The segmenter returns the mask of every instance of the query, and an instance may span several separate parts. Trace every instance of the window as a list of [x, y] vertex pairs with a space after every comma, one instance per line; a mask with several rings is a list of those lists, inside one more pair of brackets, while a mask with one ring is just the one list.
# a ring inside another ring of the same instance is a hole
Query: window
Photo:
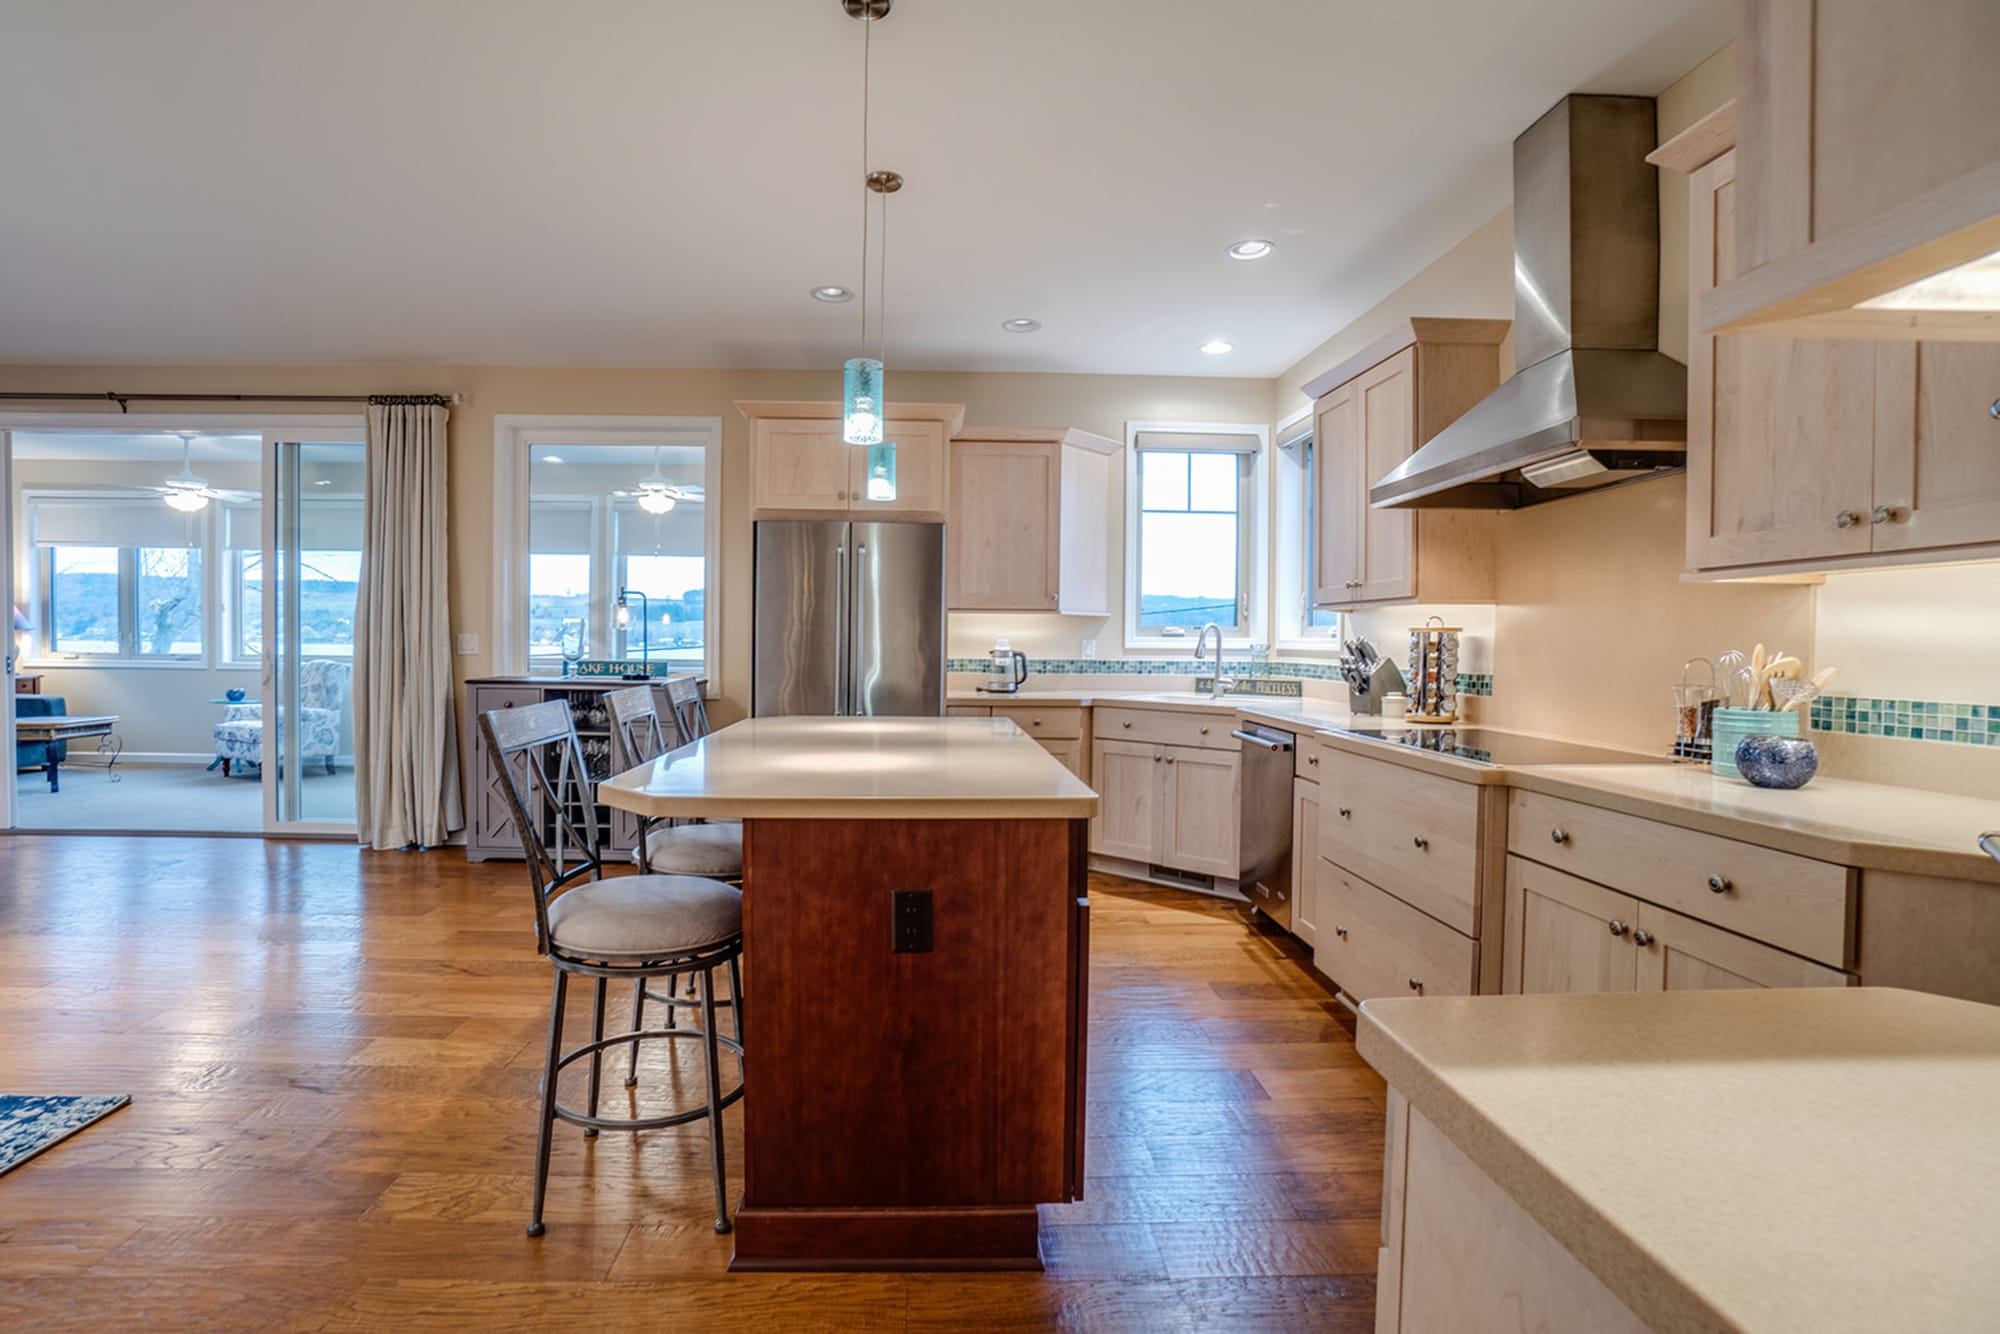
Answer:
[[1191, 640], [1203, 625], [1213, 621], [1231, 641], [1248, 641], [1259, 635], [1262, 606], [1257, 552], [1261, 542], [1262, 431], [1256, 428], [1194, 428], [1134, 430], [1128, 506], [1128, 643], [1163, 645]]
[[167, 509], [157, 498], [122, 495], [29, 495], [23, 505], [44, 607], [39, 651], [55, 657], [112, 660], [202, 658], [205, 653], [204, 544], [208, 530], [206, 515], [185, 516]]
[[1276, 455], [1276, 502], [1273, 577], [1274, 638], [1278, 646], [1325, 651], [1337, 642], [1339, 614], [1312, 606], [1321, 535], [1317, 502], [1318, 453], [1312, 433], [1312, 418], [1302, 414], [1300, 418], [1279, 428]]
[[1299, 572], [1302, 637], [1308, 637], [1317, 629], [1330, 635], [1340, 619], [1337, 612], [1316, 607], [1312, 603], [1314, 582], [1317, 576], [1321, 535], [1318, 505], [1318, 452], [1313, 435], [1307, 434], [1297, 445], [1303, 460], [1299, 506], [1304, 541], [1297, 545], [1302, 552], [1302, 564]]
[[[355, 610], [359, 594], [361, 566], [362, 508], [358, 497], [316, 495], [299, 501], [299, 615], [301, 652], [310, 657], [349, 657], [353, 654]], [[261, 511], [257, 505], [232, 506], [224, 511], [224, 542], [227, 549], [229, 626], [223, 638], [232, 662], [258, 661], [264, 650], [263, 617], [264, 565], [261, 550]]]
[[[702, 515], [696, 507], [679, 505], [664, 515], [648, 514], [632, 502], [620, 500], [613, 506], [620, 587], [644, 594], [648, 623], [643, 636], [634, 629], [625, 634], [624, 653], [627, 658], [650, 657], [690, 666], [700, 665], [705, 644], [706, 578]], [[640, 609], [636, 601], [631, 605], [635, 617]]]
[[566, 629], [572, 653], [588, 647], [586, 634], [591, 600], [591, 557], [587, 554], [531, 552], [529, 559], [529, 647], [531, 658], [550, 658], [562, 653]]

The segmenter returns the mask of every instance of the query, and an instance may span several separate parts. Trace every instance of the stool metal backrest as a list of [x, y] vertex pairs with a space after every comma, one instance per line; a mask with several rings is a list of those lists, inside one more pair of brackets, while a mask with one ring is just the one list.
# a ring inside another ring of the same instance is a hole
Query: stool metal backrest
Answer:
[[[534, 893], [538, 953], [550, 952], [548, 904], [577, 881], [601, 878], [600, 842], [594, 790], [567, 700], [558, 699], [527, 706], [489, 711], [480, 715], [480, 728], [494, 760], [494, 785], [501, 790], [522, 844]], [[544, 838], [543, 810], [548, 812], [554, 847]]]
[[[604, 697], [611, 717], [614, 770], [621, 773], [656, 758], [668, 748], [652, 686], [640, 686], [611, 692]], [[676, 725], [676, 744], [679, 739]]]
[[680, 738], [679, 744], [688, 744], [707, 735], [711, 729], [700, 686], [696, 678], [684, 676], [666, 680], [666, 691], [671, 713]]

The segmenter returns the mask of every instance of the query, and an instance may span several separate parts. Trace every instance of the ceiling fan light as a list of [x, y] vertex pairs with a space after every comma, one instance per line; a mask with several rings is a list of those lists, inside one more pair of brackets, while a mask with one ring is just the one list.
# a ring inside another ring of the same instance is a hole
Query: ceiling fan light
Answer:
[[209, 503], [209, 497], [202, 492], [182, 489], [171, 489], [164, 496], [165, 504], [178, 512], [192, 514], [205, 509]]
[[641, 489], [638, 495], [637, 502], [642, 510], [650, 514], [663, 515], [673, 510], [676, 505], [676, 498], [665, 488], [648, 486]]

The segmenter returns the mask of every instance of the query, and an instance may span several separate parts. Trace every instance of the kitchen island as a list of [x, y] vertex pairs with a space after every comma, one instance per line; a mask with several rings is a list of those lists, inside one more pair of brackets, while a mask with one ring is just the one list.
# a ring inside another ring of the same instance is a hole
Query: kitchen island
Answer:
[[599, 785], [602, 802], [639, 815], [743, 820], [747, 1088], [744, 1100], [744, 1192], [737, 1213], [732, 1269], [1039, 1268], [1037, 1204], [1080, 1199], [1083, 1168], [1088, 919], [1085, 842], [1097, 795], [1006, 720], [780, 717], [745, 720]]
[[2000, 1141], [1992, 1132], [2000, 1091], [2000, 1007], [1888, 988], [1884, 987], [1369, 1000], [1360, 1011], [1358, 1050], [1390, 1083], [1383, 1245], [1378, 1276], [1378, 1331], [1538, 1329], [1811, 1331], [1988, 1330], [2000, 1309]]

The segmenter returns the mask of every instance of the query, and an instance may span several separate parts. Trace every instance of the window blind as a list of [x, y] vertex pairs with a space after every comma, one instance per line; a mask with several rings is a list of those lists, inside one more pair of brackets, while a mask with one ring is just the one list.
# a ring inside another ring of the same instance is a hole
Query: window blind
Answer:
[[[298, 545], [301, 550], [357, 551], [361, 549], [364, 526], [362, 503], [358, 498], [312, 498], [301, 501]], [[262, 544], [262, 514], [259, 505], [231, 506], [223, 511], [224, 545], [233, 550], [258, 550]]]
[[28, 518], [34, 545], [120, 547], [187, 548], [201, 545], [205, 519], [201, 513], [186, 515], [168, 508], [159, 497], [31, 497], [28, 502]]
[[1160, 450], [1222, 452], [1253, 455], [1259, 451], [1260, 441], [1256, 435], [1240, 433], [1219, 433], [1151, 431], [1140, 431], [1135, 434], [1134, 448], [1138, 450]]
[[592, 504], [587, 501], [537, 501], [531, 505], [529, 551], [538, 554], [588, 555], [592, 553]]

